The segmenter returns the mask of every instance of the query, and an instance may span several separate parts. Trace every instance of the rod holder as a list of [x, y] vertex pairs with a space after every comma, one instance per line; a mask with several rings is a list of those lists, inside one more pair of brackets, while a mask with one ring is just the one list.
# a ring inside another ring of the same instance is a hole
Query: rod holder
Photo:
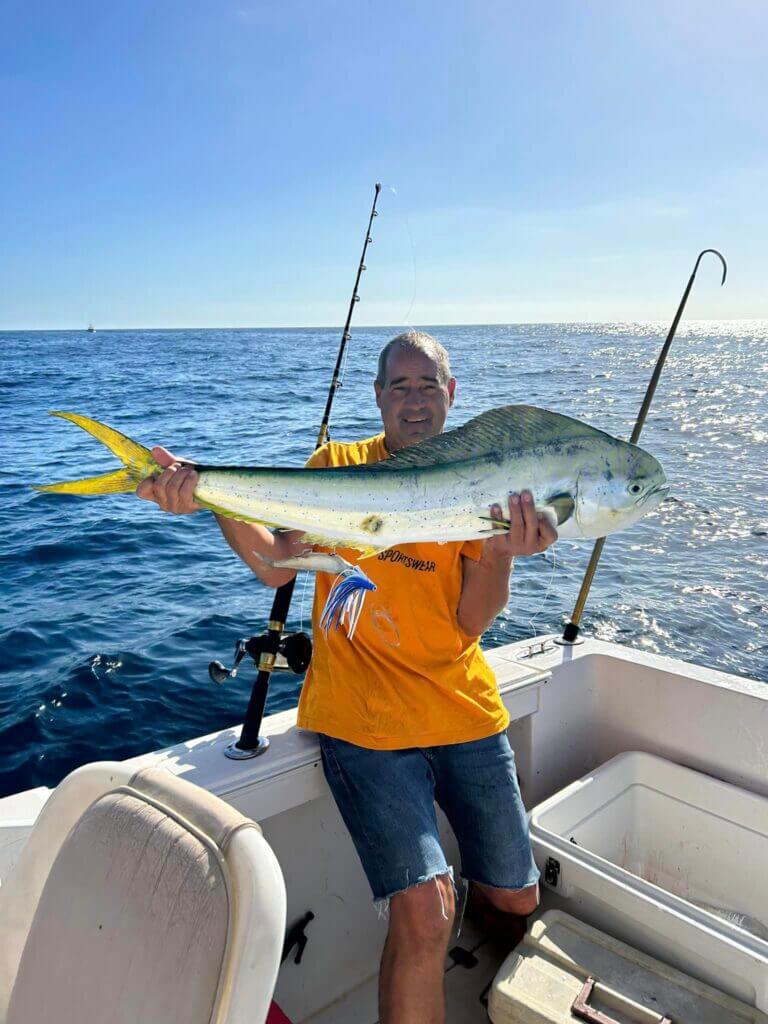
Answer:
[[266, 752], [269, 747], [269, 739], [266, 737], [258, 737], [256, 747], [249, 749], [242, 749], [237, 744], [238, 741], [232, 741], [224, 748], [224, 754], [227, 758], [235, 760], [242, 760], [254, 758]]
[[585, 641], [579, 636], [580, 630], [580, 626], [573, 621], [569, 621], [564, 628], [562, 637], [554, 638], [554, 643], [561, 646], [575, 646], [583, 643]]

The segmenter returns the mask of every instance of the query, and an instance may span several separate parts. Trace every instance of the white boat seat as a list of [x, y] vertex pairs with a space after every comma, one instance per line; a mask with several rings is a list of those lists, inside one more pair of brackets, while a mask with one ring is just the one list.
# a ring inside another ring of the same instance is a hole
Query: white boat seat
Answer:
[[285, 887], [279, 865], [257, 825], [212, 794], [163, 770], [152, 768], [136, 772], [119, 763], [103, 762], [76, 770], [59, 785], [44, 807], [13, 872], [0, 890], [0, 1024], [159, 1024], [259, 1024], [266, 1019], [279, 966], [285, 927]]

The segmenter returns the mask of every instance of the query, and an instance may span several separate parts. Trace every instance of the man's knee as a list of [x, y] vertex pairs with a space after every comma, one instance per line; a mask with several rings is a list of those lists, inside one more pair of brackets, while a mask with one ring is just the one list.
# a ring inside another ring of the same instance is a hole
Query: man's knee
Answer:
[[450, 875], [442, 875], [408, 889], [390, 898], [390, 939], [400, 947], [427, 952], [434, 951], [443, 953], [450, 936], [455, 914], [455, 901], [453, 883]]
[[477, 887], [481, 892], [482, 896], [498, 911], [519, 916], [527, 916], [531, 914], [537, 909], [539, 902], [539, 888], [538, 883], [522, 889], [513, 890], [494, 888], [476, 883]]

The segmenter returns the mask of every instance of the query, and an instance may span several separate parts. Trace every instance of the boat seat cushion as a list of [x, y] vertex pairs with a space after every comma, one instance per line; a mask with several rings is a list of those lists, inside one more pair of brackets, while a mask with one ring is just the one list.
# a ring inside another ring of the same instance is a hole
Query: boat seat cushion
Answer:
[[161, 1021], [165, 1024], [208, 1024], [214, 1010], [230, 925], [230, 903], [226, 871], [219, 849], [204, 833], [138, 791], [124, 788], [107, 793], [92, 804], [67, 836], [52, 866], [40, 898], [25, 945], [10, 1000], [6, 1024], [81, 1024], [109, 1020], [111, 1024], [135, 1024], [139, 1021]]

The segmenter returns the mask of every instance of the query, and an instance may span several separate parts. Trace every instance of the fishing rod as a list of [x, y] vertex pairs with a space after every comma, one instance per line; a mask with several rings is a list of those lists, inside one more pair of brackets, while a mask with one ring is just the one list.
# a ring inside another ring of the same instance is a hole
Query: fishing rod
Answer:
[[358, 288], [362, 273], [366, 270], [365, 259], [368, 245], [372, 240], [371, 231], [373, 220], [378, 214], [376, 210], [377, 201], [382, 187], [380, 183], [376, 183], [375, 192], [364, 243], [343, 331], [336, 363], [333, 374], [322, 421], [315, 445], [316, 450], [330, 439], [328, 428], [331, 410], [336, 393], [342, 385], [341, 378], [341, 369], [347, 344], [351, 337], [349, 330], [355, 306], [360, 300]]
[[[636, 444], [643, 428], [669, 351], [690, 294], [702, 257], [710, 252], [719, 259], [723, 269], [721, 287], [725, 283], [727, 272], [727, 264], [721, 253], [714, 249], [705, 249], [699, 253], [652, 374], [629, 443]], [[587, 599], [605, 543], [606, 538], [602, 537], [596, 541], [570, 620], [565, 626], [562, 637], [556, 642], [567, 645], [580, 643], [579, 636], [581, 619]]]
[[[311, 659], [312, 647], [310, 638], [304, 632], [290, 633], [284, 632], [296, 579], [295, 575], [292, 580], [275, 590], [266, 633], [239, 640], [236, 645], [234, 663], [230, 670], [216, 660], [209, 665], [209, 673], [213, 681], [220, 684], [236, 676], [240, 663], [247, 654], [252, 658], [258, 669], [257, 678], [254, 682], [239, 739], [229, 744], [224, 751], [226, 756], [236, 760], [250, 758], [263, 753], [269, 747], [269, 739], [260, 735], [271, 673], [276, 670], [288, 670], [298, 674], [305, 672]], [[376, 208], [382, 185], [376, 182], [374, 195], [363, 246], [322, 420], [314, 448], [319, 448], [330, 439], [329, 428], [330, 415], [335, 395], [342, 384], [341, 371], [348, 342], [351, 337], [350, 328], [355, 306], [360, 300], [358, 289], [362, 274], [366, 269], [365, 261], [368, 245], [373, 241], [371, 231], [374, 217], [378, 216]]]

